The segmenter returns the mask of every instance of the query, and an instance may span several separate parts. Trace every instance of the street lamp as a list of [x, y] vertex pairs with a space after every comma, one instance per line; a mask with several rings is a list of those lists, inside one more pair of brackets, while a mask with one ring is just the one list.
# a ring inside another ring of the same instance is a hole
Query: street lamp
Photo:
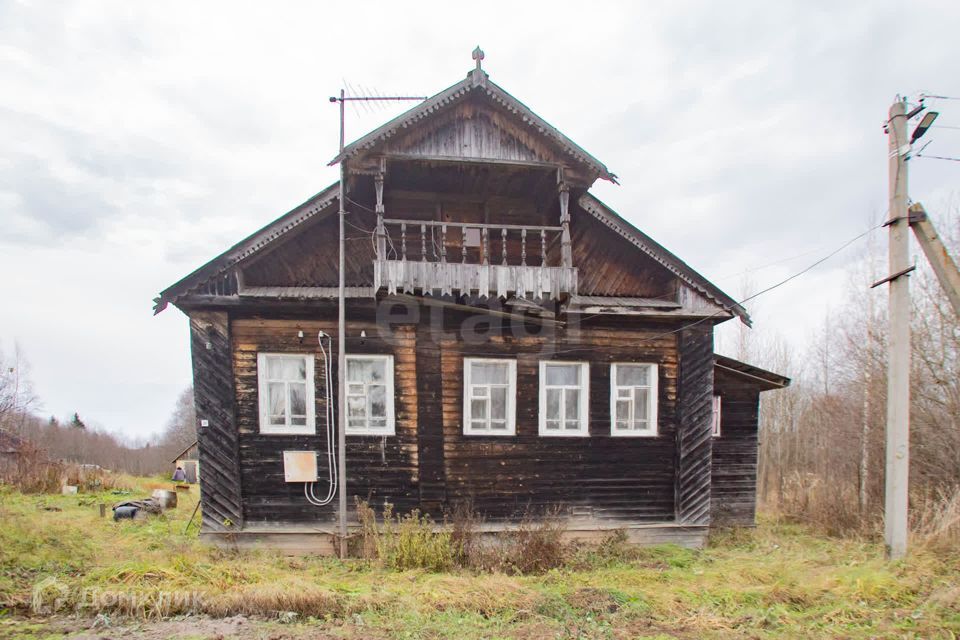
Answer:
[[912, 144], [926, 133], [938, 116], [938, 112], [929, 111], [925, 114], [912, 134], [910, 142]]

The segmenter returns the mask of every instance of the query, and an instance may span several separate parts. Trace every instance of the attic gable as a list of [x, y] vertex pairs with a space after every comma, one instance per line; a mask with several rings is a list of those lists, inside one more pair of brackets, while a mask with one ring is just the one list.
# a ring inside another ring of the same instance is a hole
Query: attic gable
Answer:
[[478, 65], [464, 80], [446, 89], [347, 146], [329, 164], [347, 161], [354, 170], [362, 170], [375, 166], [381, 156], [421, 157], [431, 159], [526, 163], [565, 167], [568, 181], [588, 188], [598, 177], [615, 182], [617, 177], [602, 163], [491, 80]]

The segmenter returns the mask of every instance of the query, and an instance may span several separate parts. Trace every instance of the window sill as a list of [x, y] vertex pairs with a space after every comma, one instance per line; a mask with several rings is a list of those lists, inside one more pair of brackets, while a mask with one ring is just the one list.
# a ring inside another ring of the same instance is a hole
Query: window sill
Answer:
[[469, 437], [491, 437], [498, 438], [516, 436], [516, 431], [502, 431], [498, 432], [484, 431], [467, 431], [462, 431], [462, 435]]
[[624, 433], [620, 432], [611, 432], [609, 436], [616, 438], [655, 438], [659, 436], [659, 434], [655, 432]]
[[280, 436], [297, 435], [305, 435], [316, 436], [316, 429], [308, 427], [292, 428], [281, 428], [273, 427], [271, 428], [261, 428], [258, 433], [261, 435], [266, 435], [271, 436], [276, 435]]
[[541, 431], [537, 434], [541, 437], [554, 438], [589, 438], [591, 434], [580, 432], [571, 433], [567, 433], [545, 432]]
[[358, 430], [352, 429], [345, 432], [345, 436], [379, 436], [384, 437], [391, 436], [395, 436], [396, 434], [395, 430], [386, 431], [376, 430]]

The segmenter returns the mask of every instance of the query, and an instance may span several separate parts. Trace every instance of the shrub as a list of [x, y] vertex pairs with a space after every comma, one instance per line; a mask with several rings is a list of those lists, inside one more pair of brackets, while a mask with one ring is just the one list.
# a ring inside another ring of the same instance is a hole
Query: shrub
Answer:
[[396, 570], [421, 569], [436, 572], [451, 569], [462, 555], [448, 527], [436, 525], [431, 518], [415, 510], [404, 516], [394, 515], [392, 505], [385, 505], [381, 525], [377, 521], [375, 511], [365, 503], [357, 501], [357, 512], [361, 525], [362, 556], [377, 559], [385, 565]]

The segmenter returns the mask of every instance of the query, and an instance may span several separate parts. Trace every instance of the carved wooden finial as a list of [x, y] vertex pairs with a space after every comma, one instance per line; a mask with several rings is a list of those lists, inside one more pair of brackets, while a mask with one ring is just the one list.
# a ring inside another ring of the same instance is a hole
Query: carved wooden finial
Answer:
[[472, 59], [476, 61], [476, 69], [481, 71], [481, 65], [485, 55], [482, 49], [478, 46], [472, 51]]

